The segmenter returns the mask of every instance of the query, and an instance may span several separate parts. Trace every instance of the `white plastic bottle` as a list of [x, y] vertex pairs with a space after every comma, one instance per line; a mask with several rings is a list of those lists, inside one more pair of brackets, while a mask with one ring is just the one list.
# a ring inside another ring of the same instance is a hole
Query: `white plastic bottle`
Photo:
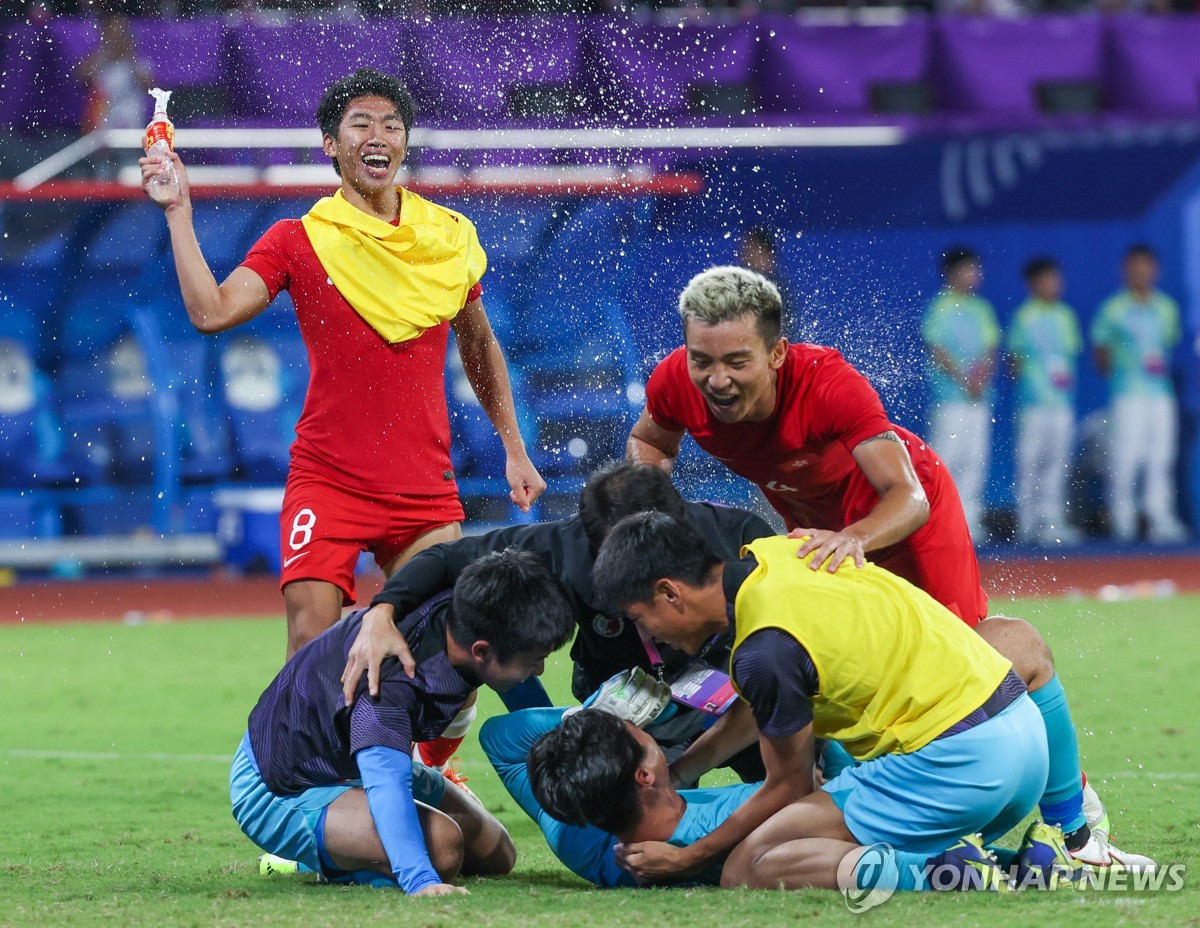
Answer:
[[179, 180], [173, 164], [168, 157], [173, 148], [175, 129], [167, 114], [167, 106], [172, 92], [154, 88], [148, 92], [156, 99], [152, 121], [148, 124], [144, 140], [144, 146], [147, 156], [160, 159], [166, 162], [166, 168], [152, 179], [148, 185], [150, 198], [159, 203], [169, 202], [179, 195]]

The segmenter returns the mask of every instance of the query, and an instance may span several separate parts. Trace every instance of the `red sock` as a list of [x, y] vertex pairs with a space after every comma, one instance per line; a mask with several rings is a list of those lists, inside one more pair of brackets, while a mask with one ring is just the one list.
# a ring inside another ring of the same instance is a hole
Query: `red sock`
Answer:
[[449, 738], [443, 736], [429, 742], [422, 742], [417, 745], [423, 763], [430, 767], [443, 767], [455, 753], [464, 739], [462, 736]]

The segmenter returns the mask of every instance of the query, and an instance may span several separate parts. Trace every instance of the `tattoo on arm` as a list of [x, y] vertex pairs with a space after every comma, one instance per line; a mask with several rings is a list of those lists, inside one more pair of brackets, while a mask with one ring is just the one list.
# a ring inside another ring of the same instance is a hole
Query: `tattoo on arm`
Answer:
[[890, 430], [880, 434], [863, 440], [860, 444], [864, 445], [879, 440], [886, 440], [894, 442], [898, 444], [904, 443], [894, 431]]

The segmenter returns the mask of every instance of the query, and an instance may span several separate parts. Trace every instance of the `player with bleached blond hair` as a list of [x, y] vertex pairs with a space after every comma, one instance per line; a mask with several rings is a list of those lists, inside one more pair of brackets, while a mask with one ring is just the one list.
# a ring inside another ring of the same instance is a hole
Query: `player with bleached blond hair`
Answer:
[[[951, 475], [933, 448], [917, 435], [890, 421], [873, 386], [832, 347], [789, 343], [782, 335], [783, 306], [777, 288], [761, 275], [739, 267], [714, 267], [693, 277], [678, 299], [685, 342], [659, 364], [647, 383], [647, 404], [628, 439], [627, 456], [671, 470], [685, 432], [726, 467], [757, 484], [800, 542], [797, 553], [814, 570], [836, 571], [848, 559], [861, 568], [868, 560], [911, 582], [953, 612], [1011, 662], [1043, 716], [1051, 747], [1050, 774], [1039, 806], [1046, 820], [1063, 828], [1071, 852], [1099, 867], [1138, 859], [1111, 846], [1105, 808], [1081, 774], [1074, 723], [1047, 644], [1033, 625], [1021, 619], [987, 618], [987, 603], [963, 507]], [[732, 741], [728, 750], [745, 748], [745, 739]]]

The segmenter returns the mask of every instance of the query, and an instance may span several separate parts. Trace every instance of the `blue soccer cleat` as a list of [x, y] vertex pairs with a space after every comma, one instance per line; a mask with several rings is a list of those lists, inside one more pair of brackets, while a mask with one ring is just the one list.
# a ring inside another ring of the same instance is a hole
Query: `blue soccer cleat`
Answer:
[[929, 888], [937, 891], [956, 890], [960, 891], [977, 890], [993, 892], [1009, 892], [1014, 888], [1013, 883], [998, 865], [995, 856], [983, 846], [981, 834], [966, 836], [942, 854], [929, 860], [928, 871]]
[[1015, 880], [1017, 888], [1054, 890], [1061, 887], [1074, 888], [1085, 888], [1091, 884], [1092, 871], [1086, 864], [1072, 856], [1067, 850], [1060, 827], [1038, 821], [1030, 825], [1018, 850]]

